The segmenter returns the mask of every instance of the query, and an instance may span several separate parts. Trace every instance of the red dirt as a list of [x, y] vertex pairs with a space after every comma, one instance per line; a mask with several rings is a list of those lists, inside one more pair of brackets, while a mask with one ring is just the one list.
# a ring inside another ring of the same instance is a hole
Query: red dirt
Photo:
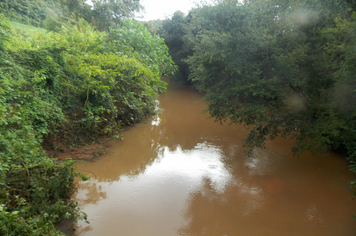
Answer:
[[71, 147], [71, 148], [64, 145], [60, 145], [60, 147], [55, 150], [46, 150], [46, 153], [48, 157], [50, 157], [62, 160], [66, 159], [81, 160], [86, 160], [93, 161], [93, 158], [106, 153], [107, 149], [110, 145], [104, 142], [105, 143], [98, 143], [77, 147]]

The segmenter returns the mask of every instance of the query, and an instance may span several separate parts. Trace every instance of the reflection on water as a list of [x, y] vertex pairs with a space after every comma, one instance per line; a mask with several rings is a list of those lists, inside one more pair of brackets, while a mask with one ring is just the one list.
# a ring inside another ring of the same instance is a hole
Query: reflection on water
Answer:
[[95, 173], [88, 182], [79, 182], [79, 191], [75, 197], [79, 203], [80, 208], [88, 214], [91, 225], [82, 222], [78, 222], [76, 235], [122, 235], [126, 236], [221, 235], [356, 235], [356, 229], [351, 214], [356, 212], [356, 207], [351, 194], [344, 184], [356, 177], [347, 171], [347, 165], [343, 159], [333, 154], [323, 157], [306, 154], [299, 157], [292, 157], [290, 148], [294, 143], [289, 140], [279, 139], [267, 143], [267, 148], [262, 150], [253, 150], [254, 159], [243, 156], [242, 140], [248, 131], [242, 126], [222, 126], [206, 118], [206, 114], [199, 114], [205, 104], [196, 104], [202, 96], [194, 90], [183, 86], [174, 86], [161, 96], [159, 101], [162, 107], [157, 116], [142, 124], [135, 125], [124, 132], [125, 141], [113, 141], [112, 153], [99, 158], [94, 162], [83, 162], [78, 164], [78, 169]]

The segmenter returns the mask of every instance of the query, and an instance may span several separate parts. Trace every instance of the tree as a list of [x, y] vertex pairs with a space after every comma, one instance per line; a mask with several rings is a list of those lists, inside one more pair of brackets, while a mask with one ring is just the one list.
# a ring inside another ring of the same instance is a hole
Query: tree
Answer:
[[[337, 17], [349, 18], [348, 6], [342, 1], [285, 1], [281, 0], [269, 1], [258, 0], [254, 1], [245, 1], [243, 5], [235, 0], [220, 1], [214, 6], [203, 6], [195, 10], [190, 26], [188, 41], [194, 46], [194, 54], [187, 59], [191, 70], [190, 77], [201, 91], [207, 92], [204, 99], [208, 102], [207, 112], [219, 122], [242, 123], [251, 126], [251, 131], [246, 140], [246, 145], [250, 147], [262, 147], [267, 137], [272, 139], [278, 135], [295, 137], [298, 141], [293, 151], [298, 152], [307, 150], [323, 152], [346, 145], [343, 133], [350, 133], [354, 128], [355, 113], [350, 113], [347, 119], [332, 105], [333, 101], [330, 95], [335, 89], [341, 78], [335, 74], [335, 70], [339, 71], [345, 64], [344, 56], [346, 52], [331, 54], [341, 61], [335, 69], [335, 64], [324, 50], [327, 40], [323, 32], [336, 26], [335, 21]], [[353, 47], [354, 41], [344, 42]], [[332, 45], [334, 49], [342, 45]]]
[[70, 17], [74, 16], [75, 20], [78, 21], [79, 17], [83, 18], [89, 22], [91, 21], [91, 6], [86, 3], [85, 4], [85, 0], [60, 0], [60, 1], [62, 8], [63, 13], [68, 17]]
[[156, 35], [152, 35], [143, 25], [133, 20], [125, 19], [121, 28], [115, 29], [111, 29], [109, 35], [108, 39], [110, 47], [109, 50], [121, 56], [124, 55], [136, 58], [138, 60], [149, 68], [154, 73], [158, 76], [165, 75], [170, 75], [174, 73], [175, 67], [173, 62], [168, 52], [168, 49], [164, 42], [164, 40]]
[[144, 8], [140, 4], [139, 0], [93, 0], [93, 14], [94, 20], [93, 24], [96, 25], [99, 30], [107, 30], [111, 27], [117, 27], [122, 20], [126, 18], [134, 17], [135, 12], [138, 12]]
[[163, 25], [159, 32], [159, 34], [163, 37], [171, 55], [172, 59], [179, 68], [175, 76], [176, 79], [186, 83], [188, 82], [189, 71], [188, 64], [183, 60], [192, 54], [192, 49], [184, 42], [184, 38], [188, 32], [188, 26], [190, 17], [185, 16], [183, 12], [177, 11], [173, 15], [171, 19], [167, 19], [163, 21]]

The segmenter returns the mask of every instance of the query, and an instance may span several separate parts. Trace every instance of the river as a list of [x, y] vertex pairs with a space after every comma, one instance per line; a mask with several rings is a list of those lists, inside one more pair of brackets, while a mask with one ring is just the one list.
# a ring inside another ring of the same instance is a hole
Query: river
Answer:
[[320, 156], [306, 153], [298, 157], [292, 155], [291, 149], [294, 141], [280, 138], [268, 142], [265, 149], [253, 150], [254, 158], [244, 156], [246, 149], [242, 147], [243, 138], [249, 131], [241, 125], [221, 125], [205, 117], [209, 115], [200, 113], [205, 107], [205, 103], [197, 103], [203, 95], [189, 87], [171, 83], [167, 92], [159, 97], [160, 109], [157, 115], [145, 122], [128, 128], [123, 132], [124, 140], [112, 140], [109, 154], [96, 158], [94, 162], [81, 162], [77, 164], [78, 171], [92, 177], [88, 182], [78, 182], [79, 191], [75, 196], [81, 210], [87, 213], [90, 224], [80, 221], [76, 227], [76, 236], [109, 236], [113, 235], [128, 236], [173, 236], [177, 235], [248, 236], [270, 235], [277, 236], [296, 235], [310, 236], [319, 235], [352, 236], [356, 235], [356, 221], [352, 219], [352, 213], [356, 213], [356, 202], [352, 200], [353, 194], [345, 184], [356, 178], [354, 174], [348, 171], [347, 162], [341, 157], [333, 153], [326, 156]]

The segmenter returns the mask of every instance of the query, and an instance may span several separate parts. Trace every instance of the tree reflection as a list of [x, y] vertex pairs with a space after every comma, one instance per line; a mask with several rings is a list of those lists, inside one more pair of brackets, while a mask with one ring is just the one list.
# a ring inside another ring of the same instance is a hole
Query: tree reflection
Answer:
[[[264, 201], [263, 192], [259, 187], [240, 183], [237, 183], [226, 186], [223, 192], [215, 190], [210, 179], [205, 178], [202, 188], [195, 192], [191, 193], [189, 200], [188, 207], [184, 214], [187, 223], [178, 230], [179, 235], [238, 235], [237, 226], [246, 222], [246, 216], [253, 213], [256, 210], [262, 206]], [[236, 199], [240, 199], [237, 202]]]
[[89, 204], [94, 204], [100, 200], [105, 199], [106, 199], [107, 196], [105, 190], [104, 192], [101, 183], [99, 182], [95, 179], [91, 179], [87, 181], [81, 181], [78, 183], [80, 187], [75, 195], [76, 200], [77, 200], [80, 205]]

